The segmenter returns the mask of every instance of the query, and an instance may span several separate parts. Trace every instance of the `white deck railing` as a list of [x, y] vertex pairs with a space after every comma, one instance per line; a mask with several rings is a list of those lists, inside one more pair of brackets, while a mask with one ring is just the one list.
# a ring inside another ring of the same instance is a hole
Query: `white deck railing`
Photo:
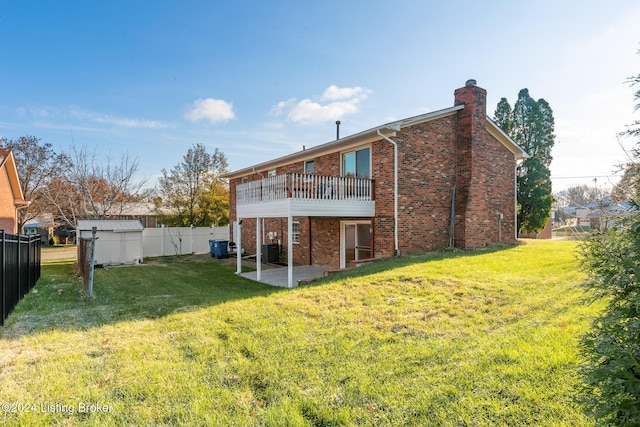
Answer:
[[312, 200], [324, 200], [369, 201], [373, 200], [373, 180], [351, 177], [342, 177], [300, 174], [286, 174], [266, 178], [237, 185], [237, 204], [249, 204], [284, 200], [290, 198]]

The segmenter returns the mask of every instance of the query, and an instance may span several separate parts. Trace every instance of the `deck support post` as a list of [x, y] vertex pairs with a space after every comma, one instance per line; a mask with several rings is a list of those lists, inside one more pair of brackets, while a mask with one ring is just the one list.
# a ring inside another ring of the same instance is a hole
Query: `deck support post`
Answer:
[[287, 239], [288, 243], [287, 252], [288, 276], [288, 283], [287, 288], [294, 288], [293, 281], [293, 243], [292, 245], [293, 239], [293, 217], [289, 214], [287, 223], [288, 227], [287, 228], [288, 234]]
[[259, 216], [256, 219], [256, 271], [257, 275], [256, 277], [257, 281], [261, 281], [261, 266], [262, 262], [261, 257], [261, 232], [262, 234], [261, 227], [261, 222]]
[[237, 235], [234, 237], [236, 241], [236, 247], [237, 267], [236, 274], [240, 275], [242, 272], [242, 249], [241, 228], [242, 220], [240, 217], [237, 221], [235, 230]]

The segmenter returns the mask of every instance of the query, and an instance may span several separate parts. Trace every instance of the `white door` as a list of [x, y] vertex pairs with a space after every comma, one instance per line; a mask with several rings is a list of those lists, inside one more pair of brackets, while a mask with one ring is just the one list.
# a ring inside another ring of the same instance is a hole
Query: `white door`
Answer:
[[354, 261], [371, 258], [371, 221], [343, 221], [341, 224], [341, 269], [349, 265], [349, 262]]

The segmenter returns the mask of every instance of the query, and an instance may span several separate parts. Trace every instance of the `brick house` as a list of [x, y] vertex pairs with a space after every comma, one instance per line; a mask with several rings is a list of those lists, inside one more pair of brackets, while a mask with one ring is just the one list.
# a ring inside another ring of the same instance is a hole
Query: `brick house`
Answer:
[[464, 249], [479, 248], [501, 242], [514, 242], [516, 238], [516, 166], [527, 154], [486, 115], [486, 91], [469, 80], [464, 87], [455, 90], [453, 107], [393, 122], [289, 155], [225, 174], [229, 181], [231, 234], [237, 246], [260, 257], [264, 251], [269, 251], [268, 261], [276, 260], [289, 265], [289, 287], [293, 286], [292, 269], [294, 265], [320, 265], [333, 269], [349, 267], [359, 260], [435, 250], [453, 246]]
[[17, 234], [18, 232], [17, 209], [28, 206], [28, 202], [24, 198], [19, 179], [12, 150], [8, 148], [0, 148], [0, 230], [10, 233]]

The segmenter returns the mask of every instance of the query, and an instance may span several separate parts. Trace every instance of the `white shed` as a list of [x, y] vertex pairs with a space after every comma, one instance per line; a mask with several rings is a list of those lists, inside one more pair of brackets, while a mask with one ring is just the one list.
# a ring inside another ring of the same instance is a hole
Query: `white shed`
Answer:
[[92, 227], [96, 226], [97, 232], [97, 238], [95, 246], [95, 264], [100, 265], [111, 265], [134, 264], [143, 263], [143, 227], [140, 221], [136, 220], [79, 220], [77, 227], [77, 236], [80, 238], [86, 238], [90, 239], [92, 236]]

